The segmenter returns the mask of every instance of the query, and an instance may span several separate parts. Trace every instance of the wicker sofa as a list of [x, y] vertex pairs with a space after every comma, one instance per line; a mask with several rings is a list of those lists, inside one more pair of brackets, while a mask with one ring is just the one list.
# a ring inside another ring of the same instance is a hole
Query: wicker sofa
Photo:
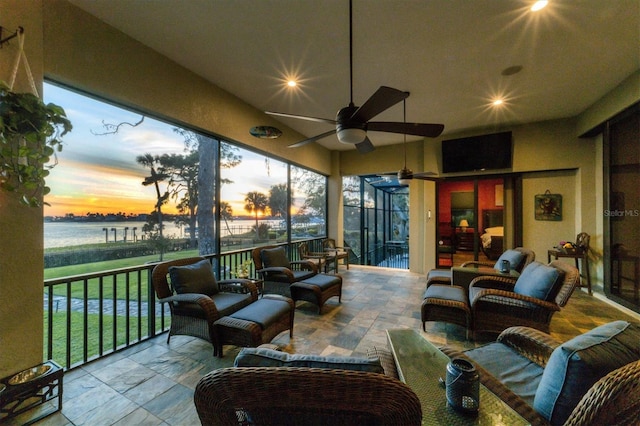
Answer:
[[596, 328], [562, 344], [547, 334], [533, 328], [517, 326], [504, 330], [495, 342], [463, 352], [449, 347], [440, 348], [451, 358], [461, 357], [474, 362], [483, 384], [534, 425], [637, 425], [640, 418], [640, 324], [621, 321], [616, 321]]
[[421, 425], [422, 411], [419, 399], [407, 385], [398, 380], [394, 362], [391, 353], [385, 349], [370, 349], [367, 357], [329, 357], [297, 354], [292, 355], [261, 346], [257, 348], [245, 348], [239, 354], [233, 367], [214, 370], [203, 377], [196, 386], [194, 400], [199, 417], [203, 425], [363, 425], [367, 424], [386, 425]]

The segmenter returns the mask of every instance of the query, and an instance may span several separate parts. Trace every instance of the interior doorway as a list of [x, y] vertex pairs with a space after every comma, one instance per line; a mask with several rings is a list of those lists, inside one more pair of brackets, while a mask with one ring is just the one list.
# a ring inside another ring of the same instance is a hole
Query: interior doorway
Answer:
[[437, 196], [437, 212], [438, 222], [437, 233], [436, 264], [438, 268], [448, 268], [471, 260], [491, 263], [495, 261], [504, 250], [505, 216], [504, 209], [504, 177], [489, 177], [459, 180], [451, 180], [438, 182], [436, 186]]

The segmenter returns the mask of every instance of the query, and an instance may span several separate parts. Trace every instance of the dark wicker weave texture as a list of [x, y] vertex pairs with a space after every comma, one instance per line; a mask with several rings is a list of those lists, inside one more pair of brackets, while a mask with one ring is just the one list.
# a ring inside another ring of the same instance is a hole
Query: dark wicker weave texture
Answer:
[[[626, 425], [631, 426], [640, 424], [640, 360], [617, 369], [603, 377], [588, 390], [566, 421], [565, 426], [608, 425]], [[507, 329], [498, 337], [498, 341], [509, 346], [524, 356], [545, 367], [553, 349], [560, 344], [550, 336], [538, 330], [526, 327], [512, 327]], [[478, 370], [482, 383], [533, 425], [549, 425], [548, 421], [538, 413], [522, 399], [480, 366], [460, 352], [455, 349], [445, 347], [440, 349], [451, 358], [462, 357], [472, 362]]]
[[[169, 286], [167, 277], [169, 268], [173, 266], [180, 266], [189, 265], [201, 261], [204, 257], [193, 257], [164, 262], [155, 266], [151, 276], [158, 302], [168, 304], [171, 314], [171, 324], [167, 339], [168, 344], [172, 335], [190, 335], [213, 343], [213, 355], [217, 354], [216, 338], [213, 325], [221, 316], [214, 302], [210, 297], [200, 294], [173, 294]], [[240, 290], [251, 294], [251, 301], [256, 301], [258, 297], [258, 291], [256, 285], [249, 280], [237, 279], [217, 281], [221, 291], [231, 291], [236, 292]], [[192, 304], [197, 304], [200, 309], [194, 308]]]
[[573, 266], [561, 261], [554, 261], [549, 264], [560, 271], [563, 275], [563, 281], [556, 296], [553, 301], [547, 301], [519, 294], [512, 291], [514, 284], [512, 280], [489, 276], [482, 276], [473, 280], [469, 289], [469, 294], [474, 332], [483, 331], [498, 334], [510, 326], [523, 326], [532, 327], [548, 333], [552, 315], [565, 306], [575, 287], [579, 284], [580, 276], [578, 269]]
[[196, 387], [194, 399], [198, 414], [203, 425], [305, 425], [421, 425], [422, 415], [420, 403], [416, 395], [409, 387], [398, 380], [381, 374], [353, 371], [310, 368], [272, 367], [250, 367], [246, 368], [225, 368], [213, 371], [204, 376]]
[[270, 299], [286, 301], [289, 305], [289, 309], [288, 314], [282, 316], [264, 329], [259, 325], [254, 322], [232, 317], [234, 315], [222, 317], [214, 323], [214, 328], [218, 347], [216, 352], [219, 357], [223, 357], [223, 344], [230, 344], [243, 347], [256, 347], [264, 343], [269, 343], [279, 334], [284, 331], [289, 330], [289, 336], [293, 338], [293, 329], [295, 309], [295, 305], [292, 299], [277, 295], [265, 295], [261, 300]]

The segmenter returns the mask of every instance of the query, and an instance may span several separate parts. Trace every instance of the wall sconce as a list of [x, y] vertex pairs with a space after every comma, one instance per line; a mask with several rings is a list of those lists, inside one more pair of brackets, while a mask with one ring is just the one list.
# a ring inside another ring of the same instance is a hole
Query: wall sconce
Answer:
[[466, 231], [469, 226], [468, 220], [464, 219], [462, 219], [459, 224], [460, 227], [462, 232], [466, 232]]

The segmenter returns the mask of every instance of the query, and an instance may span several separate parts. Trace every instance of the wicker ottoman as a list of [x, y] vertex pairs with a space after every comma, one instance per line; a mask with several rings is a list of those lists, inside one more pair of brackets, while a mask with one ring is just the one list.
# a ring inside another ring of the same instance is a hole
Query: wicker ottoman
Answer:
[[277, 295], [264, 295], [262, 298], [228, 316], [224, 316], [214, 323], [214, 332], [216, 336], [217, 348], [214, 348], [214, 355], [223, 356], [223, 344], [231, 344], [244, 347], [256, 347], [270, 341], [283, 331], [289, 330], [289, 336], [292, 337], [294, 319], [295, 305], [292, 299]]
[[426, 286], [427, 288], [434, 284], [443, 284], [450, 285], [452, 280], [452, 273], [451, 269], [433, 269], [428, 272], [427, 277], [427, 281]]
[[328, 299], [337, 295], [341, 303], [342, 277], [337, 274], [324, 274], [320, 273], [302, 281], [291, 284], [290, 287], [291, 296], [294, 302], [300, 300], [306, 301], [318, 305], [318, 313], [321, 313], [322, 306]]
[[471, 327], [471, 312], [468, 300], [467, 290], [459, 286], [437, 284], [433, 284], [426, 289], [421, 309], [421, 315], [423, 331], [426, 331], [425, 326], [425, 321], [440, 321], [456, 324], [466, 328], [468, 338], [468, 332]]

